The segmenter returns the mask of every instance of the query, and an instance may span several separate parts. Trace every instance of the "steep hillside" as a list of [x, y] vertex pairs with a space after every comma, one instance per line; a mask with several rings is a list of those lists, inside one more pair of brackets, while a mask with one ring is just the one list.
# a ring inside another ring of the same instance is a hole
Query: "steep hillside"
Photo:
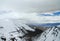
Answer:
[[50, 28], [44, 32], [42, 34], [37, 40], [33, 40], [36, 41], [60, 41], [60, 27], [53, 27], [51, 28]]

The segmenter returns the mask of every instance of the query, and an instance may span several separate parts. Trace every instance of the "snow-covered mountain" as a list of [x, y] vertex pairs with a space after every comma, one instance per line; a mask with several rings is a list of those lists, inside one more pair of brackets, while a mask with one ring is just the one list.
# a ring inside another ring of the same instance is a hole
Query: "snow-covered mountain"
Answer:
[[42, 33], [40, 37], [36, 40], [36, 39], [33, 41], [60, 41], [60, 27], [53, 27], [51, 28], [50, 28]]
[[[15, 21], [7, 19], [1, 19], [0, 22], [0, 38], [2, 36], [6, 37], [7, 41], [9, 41], [9, 39], [11, 36], [12, 34], [13, 36], [14, 37], [23, 36], [26, 32], [27, 33], [25, 30], [35, 31], [35, 30], [31, 28], [27, 25], [19, 21], [16, 21], [15, 19]], [[24, 34], [21, 30], [23, 30], [25, 32]], [[24, 28], [25, 29], [23, 29], [23, 28]], [[22, 41], [22, 40], [21, 39], [21, 41]]]

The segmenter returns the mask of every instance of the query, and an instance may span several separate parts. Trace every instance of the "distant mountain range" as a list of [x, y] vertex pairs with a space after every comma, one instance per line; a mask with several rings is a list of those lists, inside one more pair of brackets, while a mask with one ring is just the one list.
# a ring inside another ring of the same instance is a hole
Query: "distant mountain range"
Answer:
[[38, 26], [41, 27], [39, 26], [48, 27], [56, 26], [60, 25], [60, 23], [47, 23], [41, 24], [36, 23], [32, 24], [28, 24], [34, 26]]

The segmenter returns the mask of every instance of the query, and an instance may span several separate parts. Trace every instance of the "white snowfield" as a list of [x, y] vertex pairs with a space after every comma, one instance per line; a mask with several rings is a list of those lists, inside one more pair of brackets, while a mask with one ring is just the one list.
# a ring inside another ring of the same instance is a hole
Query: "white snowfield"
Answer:
[[34, 40], [35, 41], [60, 41], [60, 28], [59, 27], [57, 28], [53, 27], [49, 29], [42, 33], [42, 34], [39, 38]]
[[[10, 41], [8, 40], [12, 37], [16, 37], [17, 40], [22, 41], [25, 39], [19, 39], [18, 36], [23, 36], [25, 34], [20, 30], [20, 32], [16, 32], [18, 31], [16, 30], [23, 29], [27, 34], [27, 32], [25, 31], [26, 30], [35, 31], [35, 30], [31, 28], [27, 25], [22, 23], [23, 22], [14, 21], [6, 19], [4, 20], [0, 20], [0, 39], [1, 37], [2, 36], [6, 37], [7, 40], [5, 41]], [[25, 30], [24, 29], [23, 28], [24, 26]], [[14, 36], [11, 36], [12, 35]], [[2, 40], [0, 40], [0, 41], [1, 41]]]

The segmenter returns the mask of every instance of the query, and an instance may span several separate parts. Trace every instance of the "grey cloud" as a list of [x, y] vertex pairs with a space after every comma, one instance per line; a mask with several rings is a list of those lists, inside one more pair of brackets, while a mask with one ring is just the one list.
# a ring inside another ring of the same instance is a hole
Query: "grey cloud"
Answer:
[[60, 0], [6, 0], [2, 1], [0, 0], [1, 1], [0, 6], [1, 9], [6, 8], [8, 9], [12, 9], [19, 12], [39, 12], [37, 13], [41, 12], [45, 12], [49, 11], [60, 10], [60, 7], [59, 3], [60, 5]]

